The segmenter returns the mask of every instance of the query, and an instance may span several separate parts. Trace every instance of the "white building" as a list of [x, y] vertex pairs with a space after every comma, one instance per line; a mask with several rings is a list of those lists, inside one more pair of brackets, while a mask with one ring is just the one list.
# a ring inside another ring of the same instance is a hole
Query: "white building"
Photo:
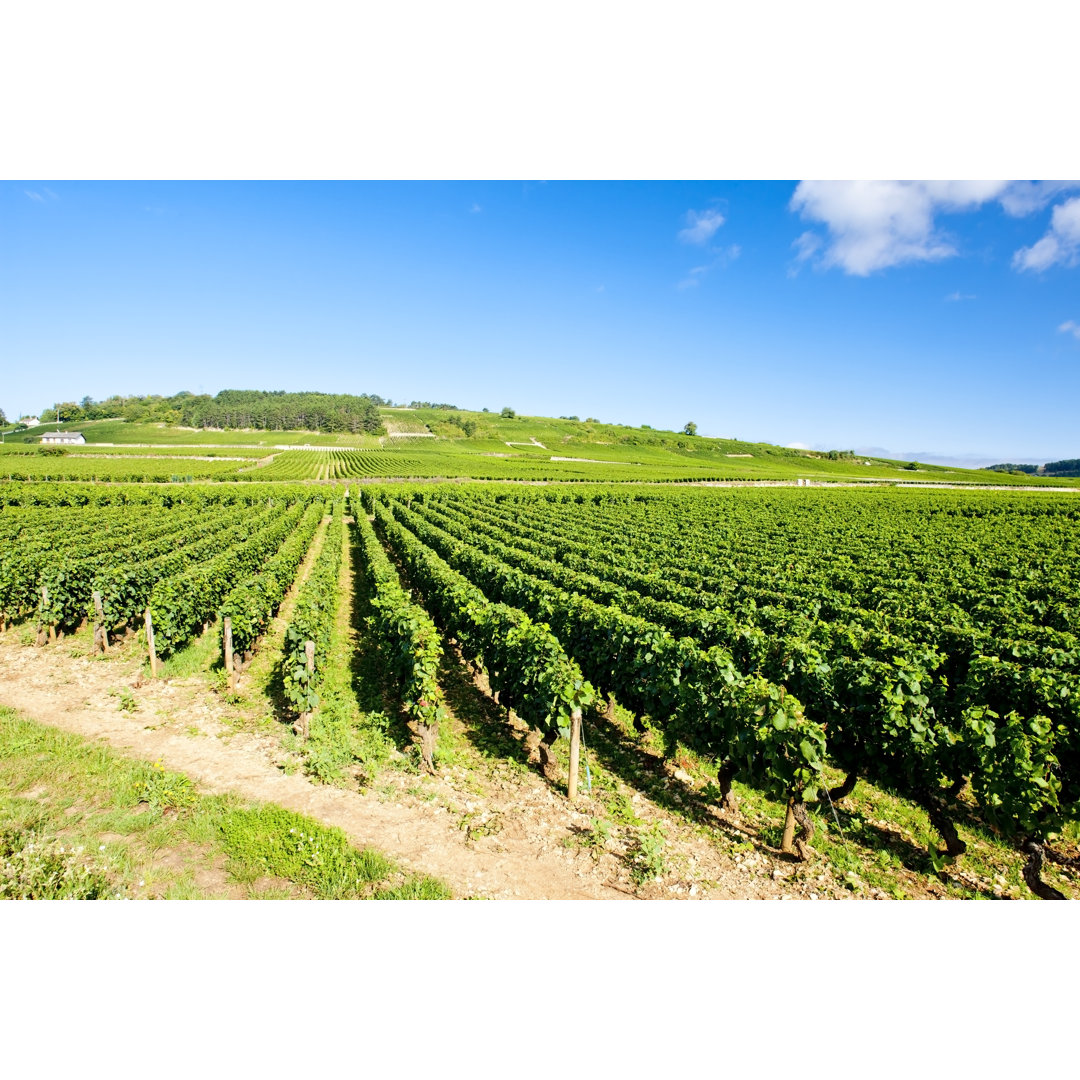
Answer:
[[42, 445], [81, 445], [85, 444], [85, 439], [81, 432], [69, 431], [58, 431], [43, 435], [40, 440]]

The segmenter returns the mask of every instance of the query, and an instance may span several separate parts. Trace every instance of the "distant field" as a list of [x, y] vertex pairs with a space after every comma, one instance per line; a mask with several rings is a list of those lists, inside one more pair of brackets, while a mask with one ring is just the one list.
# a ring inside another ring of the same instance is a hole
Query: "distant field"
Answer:
[[[83, 432], [89, 443], [145, 444], [270, 447], [279, 445], [355, 446], [379, 446], [379, 440], [377, 436], [342, 434], [322, 434], [315, 432], [281, 431], [199, 430], [156, 424], [132, 423], [120, 420], [59, 424], [60, 430], [74, 430]], [[57, 424], [46, 424], [8, 437], [9, 441], [24, 438], [37, 445], [40, 436], [57, 430]]]
[[[388, 478], [670, 483], [762, 481], [945, 483], [1017, 487], [1078, 487], [1080, 479], [1045, 478], [920, 464], [915, 470], [903, 462], [857, 457], [836, 458], [765, 444], [591, 422], [535, 417], [504, 418], [496, 414], [419, 409], [382, 411], [384, 423], [405, 437], [336, 435], [301, 432], [196, 431], [159, 425], [106, 421], [60, 426], [82, 431], [89, 442], [55, 458], [36, 455], [37, 435], [56, 429], [49, 424], [18, 435], [0, 447], [0, 474], [13, 477], [167, 481], [173, 475], [198, 479], [316, 480]], [[218, 458], [215, 462], [168, 463], [168, 458]], [[255, 466], [255, 460], [273, 457], [271, 463]], [[295, 446], [298, 450], [278, 451], [276, 446]], [[427, 430], [437, 437], [417, 437]]]
[[240, 461], [207, 461], [190, 458], [142, 457], [78, 457], [73, 455], [49, 456], [3, 454], [0, 458], [0, 479], [36, 481], [169, 482], [234, 478]]
[[[158, 458], [203, 458], [244, 462], [254, 461], [273, 452], [271, 448], [210, 446], [124, 445], [89, 444], [64, 447], [66, 454], [57, 456], [83, 458], [89, 457]], [[10, 457], [44, 457], [49, 456], [40, 453], [38, 447], [20, 443], [8, 442], [0, 446], [0, 460]]]

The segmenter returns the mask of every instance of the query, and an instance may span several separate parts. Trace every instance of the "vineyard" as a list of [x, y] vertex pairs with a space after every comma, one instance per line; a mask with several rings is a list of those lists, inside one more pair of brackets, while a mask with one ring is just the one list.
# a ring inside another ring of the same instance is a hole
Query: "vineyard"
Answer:
[[424, 475], [420, 461], [392, 452], [349, 450], [290, 450], [278, 454], [271, 464], [246, 472], [235, 478], [262, 481], [289, 481], [355, 479], [386, 476], [397, 477]]
[[[168, 656], [216, 618], [223, 603], [242, 604], [231, 588], [237, 576], [255, 575], [243, 588], [250, 621], [257, 623], [264, 607], [280, 600], [323, 512], [317, 489], [251, 488], [245, 500], [230, 491], [216, 501], [206, 488], [189, 501], [152, 489], [90, 488], [97, 500], [92, 507], [82, 502], [79, 488], [12, 485], [5, 489], [5, 508], [0, 520], [0, 626], [33, 616], [41, 642], [72, 631], [88, 619], [96, 621], [97, 639], [106, 650], [111, 636], [130, 631], [143, 618], [160, 656]], [[35, 505], [12, 505], [30, 495]]]
[[125, 455], [118, 457], [66, 455], [55, 457], [6, 453], [0, 456], [0, 481], [81, 481], [121, 483], [172, 483], [222, 479], [236, 479], [238, 467], [247, 463], [234, 460], [198, 460], [187, 457], [176, 459], [164, 456], [136, 457]]
[[29, 627], [41, 648], [92, 625], [95, 651], [106, 654], [120, 642], [140, 641], [151, 672], [200, 641], [209, 642], [232, 691], [258, 652], [291, 589], [288, 621], [265, 660], [301, 746], [342, 681], [334, 660], [344, 566], [353, 559], [364, 584], [371, 640], [383, 687], [412, 734], [423, 770], [437, 773], [448, 710], [446, 664], [462, 663], [506, 714], [529, 728], [532, 751], [546, 780], [576, 798], [581, 744], [627, 716], [631, 737], [652, 742], [672, 761], [698, 761], [713, 777], [693, 793], [723, 819], [737, 814], [738, 792], [757, 792], [780, 807], [777, 848], [799, 862], [811, 862], [822, 831], [864, 782], [922, 809], [945, 846], [927, 853], [935, 868], [960, 861], [973, 827], [1013, 847], [1023, 861], [1025, 882], [1037, 897], [1063, 897], [1044, 877], [1048, 864], [1069, 868], [1080, 808], [1079, 502], [1070, 494], [872, 490], [695, 490], [618, 484], [556, 487], [453, 483], [360, 485], [344, 500], [341, 487], [252, 482], [391, 475], [406, 457], [392, 452], [296, 450], [248, 473], [248, 483], [228, 485], [0, 483], [0, 627]]
[[540, 455], [523, 452], [464, 452], [441, 445], [432, 446], [418, 440], [407, 450], [368, 451], [330, 450], [289, 450], [278, 453], [269, 464], [244, 468], [230, 475], [224, 470], [215, 478], [266, 481], [331, 481], [382, 477], [399, 479], [414, 478], [449, 479], [563, 481], [594, 482], [598, 480], [636, 482], [646, 481], [677, 482], [728, 481], [739, 478], [738, 473], [682, 462], [667, 464], [601, 461], [560, 460], [548, 454]]
[[[402, 565], [436, 619], [546, 739], [599, 696], [630, 709], [640, 725], [659, 725], [668, 738], [716, 761], [718, 800], [728, 802], [736, 779], [788, 801], [784, 847], [803, 856], [814, 834], [806, 803], [845, 798], [862, 777], [923, 806], [954, 859], [964, 852], [953, 822], [969, 810], [959, 799], [965, 790], [985, 822], [1028, 854], [1027, 882], [1038, 896], [1061, 896], [1038, 878], [1043, 858], [1062, 858], [1045, 843], [1080, 818], [1080, 655], [1076, 632], [1079, 509], [1071, 499], [1037, 501], [935, 494], [795, 493], [628, 494], [611, 491], [585, 495], [449, 488], [362, 493], [381, 539]], [[847, 778], [831, 792], [822, 780], [826, 765], [842, 769]]]

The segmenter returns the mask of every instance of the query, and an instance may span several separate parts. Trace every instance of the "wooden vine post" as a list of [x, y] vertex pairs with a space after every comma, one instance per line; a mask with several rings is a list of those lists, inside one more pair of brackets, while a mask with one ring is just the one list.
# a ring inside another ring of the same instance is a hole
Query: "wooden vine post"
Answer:
[[[50, 622], [48, 626], [48, 639], [50, 643], [55, 643], [57, 639], [57, 631], [54, 623]], [[42, 585], [42, 592], [43, 610], [47, 610], [49, 600], [47, 588]]]
[[569, 774], [568, 785], [568, 799], [572, 802], [576, 800], [579, 765], [582, 712], [580, 708], [575, 708], [571, 715], [570, 738]]
[[[55, 636], [51, 625], [46, 629], [45, 625], [40, 625], [37, 641], [38, 646], [44, 645], [47, 633], [51, 637]], [[46, 586], [41, 586], [42, 608], [42, 615], [47, 611], [48, 603], [48, 592]]]
[[224, 665], [227, 673], [230, 693], [236, 692], [236, 677], [234, 660], [231, 616], [225, 616], [223, 624], [224, 646]]
[[145, 621], [151, 673], [152, 678], [157, 678], [157, 658], [155, 649], [154, 636], [151, 612], [148, 606], [145, 611]]
[[96, 622], [94, 632], [94, 647], [104, 653], [108, 653], [108, 634], [105, 622], [102, 597], [100, 591], [94, 590], [92, 594], [92, 598], [96, 616]]

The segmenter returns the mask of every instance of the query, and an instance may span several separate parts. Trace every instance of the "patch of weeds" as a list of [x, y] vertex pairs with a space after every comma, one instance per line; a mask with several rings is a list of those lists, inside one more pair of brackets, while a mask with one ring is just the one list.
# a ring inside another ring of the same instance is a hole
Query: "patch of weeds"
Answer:
[[171, 884], [163, 894], [163, 899], [174, 900], [196, 900], [205, 898], [203, 892], [190, 878], [186, 877], [180, 881]]
[[373, 711], [360, 714], [360, 725], [355, 733], [353, 741], [353, 751], [361, 773], [361, 783], [366, 786], [374, 782], [379, 770], [384, 767], [396, 749], [389, 736], [390, 718], [382, 711]]
[[262, 875], [280, 877], [308, 887], [321, 899], [356, 898], [365, 894], [368, 886], [389, 876], [397, 868], [389, 859], [372, 850], [359, 850], [353, 847], [342, 830], [327, 826], [278, 806], [266, 805], [253, 809], [235, 809], [223, 814], [220, 829], [235, 875], [253, 880]]
[[293, 745], [304, 758], [306, 772], [322, 783], [343, 783], [347, 778], [348, 770], [355, 764], [359, 764], [364, 783], [371, 784], [378, 770], [389, 757], [392, 747], [386, 734], [389, 721], [384, 714], [375, 712], [357, 716], [356, 707], [343, 692], [333, 689], [328, 691], [321, 707], [312, 714], [309, 741], [289, 744], [287, 736], [282, 745]]
[[663, 850], [666, 838], [665, 834], [658, 822], [648, 827], [640, 829], [633, 845], [627, 854], [631, 879], [638, 888], [649, 882], [658, 880], [666, 870]]
[[600, 818], [592, 817], [588, 828], [575, 830], [576, 835], [567, 839], [567, 845], [576, 844], [589, 852], [594, 861], [598, 861], [603, 852], [607, 849], [612, 833], [613, 824]]
[[66, 846], [55, 837], [49, 838], [38, 828], [15, 825], [7, 825], [0, 829], [0, 899], [92, 899], [119, 898], [120, 894], [111, 881], [110, 868], [92, 856], [87, 856], [82, 846]]
[[700, 791], [700, 795], [703, 800], [707, 802], [719, 804], [722, 798], [722, 791], [718, 784], [713, 780], [708, 780]]
[[757, 832], [758, 837], [762, 844], [775, 849], [780, 847], [783, 837], [783, 829], [782, 825], [773, 823], [768, 823], [760, 825]]
[[229, 806], [235, 802], [235, 796], [215, 797], [204, 797], [192, 813], [185, 820], [183, 826], [184, 836], [191, 842], [198, 845], [214, 844], [219, 838], [219, 815]]
[[118, 705], [118, 711], [125, 712], [134, 712], [139, 710], [139, 704], [134, 695], [129, 687], [123, 687], [119, 689], [110, 688], [107, 692], [110, 697], [119, 698]]
[[321, 783], [331, 784], [342, 781], [345, 767], [351, 763], [353, 755], [342, 751], [341, 747], [323, 742], [313, 741], [307, 751], [304, 764], [306, 773]]
[[496, 835], [503, 830], [502, 815], [497, 811], [473, 811], [462, 815], [460, 826], [466, 833], [466, 840], [470, 841], [483, 837]]
[[220, 661], [216, 620], [209, 624], [206, 631], [171, 655], [159, 660], [159, 677], [169, 679], [182, 679], [201, 674], [209, 676], [214, 665]]
[[451, 899], [452, 895], [447, 886], [437, 879], [426, 875], [413, 875], [405, 880], [401, 885], [376, 891], [372, 898], [378, 900], [442, 900]]
[[609, 792], [598, 792], [598, 797], [605, 807], [610, 817], [616, 822], [622, 825], [639, 826], [641, 821], [634, 808], [632, 801], [625, 793], [618, 791]]
[[248, 898], [262, 900], [284, 900], [295, 899], [298, 890], [294, 887], [271, 884], [267, 884], [258, 888], [249, 891]]
[[400, 770], [413, 775], [419, 775], [425, 772], [420, 745], [414, 743], [406, 747], [399, 758], [395, 758], [394, 765]]
[[167, 772], [159, 761], [151, 766], [141, 765], [137, 768], [134, 786], [135, 793], [139, 801], [148, 803], [152, 810], [160, 811], [169, 809], [176, 810], [185, 809], [194, 805], [198, 797], [194, 787], [189, 778], [181, 774]]

